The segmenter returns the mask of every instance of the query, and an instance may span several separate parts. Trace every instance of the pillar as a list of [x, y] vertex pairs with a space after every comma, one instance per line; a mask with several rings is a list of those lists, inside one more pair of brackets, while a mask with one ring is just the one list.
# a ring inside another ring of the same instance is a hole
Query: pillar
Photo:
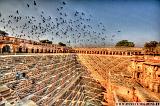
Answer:
[[128, 52], [125, 52], [125, 55], [128, 55]]
[[2, 54], [2, 48], [0, 48], [0, 54]]

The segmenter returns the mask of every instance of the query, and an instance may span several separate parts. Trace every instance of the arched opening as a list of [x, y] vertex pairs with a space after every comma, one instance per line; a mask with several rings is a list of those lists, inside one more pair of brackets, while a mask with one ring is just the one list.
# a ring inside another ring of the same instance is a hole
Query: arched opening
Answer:
[[2, 49], [2, 53], [10, 53], [11, 51], [10, 50], [10, 46], [8, 45], [4, 46]]
[[28, 53], [28, 48], [26, 48], [26, 53]]
[[34, 49], [33, 50], [32, 48], [31, 53], [34, 53]]
[[39, 53], [39, 49], [37, 49], [37, 53]]
[[116, 56], [117, 55], [120, 53], [116, 52]]
[[103, 51], [103, 54], [105, 54], [105, 51]]
[[135, 52], [135, 55], [137, 55], [137, 52]]
[[19, 53], [22, 53], [22, 47], [19, 47], [19, 51], [18, 49]]

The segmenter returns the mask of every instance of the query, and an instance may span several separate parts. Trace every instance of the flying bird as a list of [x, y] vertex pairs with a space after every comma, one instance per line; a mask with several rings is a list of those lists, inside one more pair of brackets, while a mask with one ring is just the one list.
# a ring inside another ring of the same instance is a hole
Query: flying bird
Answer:
[[19, 14], [19, 11], [17, 9], [16, 13]]
[[63, 5], [66, 5], [66, 2], [63, 1], [63, 3], [62, 1]]
[[27, 4], [28, 9], [29, 8], [29, 4]]
[[36, 1], [34, 1], [34, 5], [36, 6]]
[[[9, 15], [9, 18], [7, 19], [4, 18], [0, 20], [0, 24], [3, 23], [5, 24], [4, 29], [9, 30], [8, 27], [12, 31], [12, 35], [14, 35], [17, 37], [27, 37], [30, 39], [37, 39], [37, 40], [41, 37], [48, 35], [46, 34], [51, 34], [51, 38], [53, 41], [55, 37], [63, 38], [65, 39], [67, 43], [71, 44], [73, 43], [83, 46], [87, 45], [87, 43], [96, 44], [100, 41], [98, 40], [102, 41], [102, 43], [106, 40], [104, 36], [102, 36], [106, 30], [105, 26], [100, 22], [94, 25], [91, 23], [92, 17], [90, 16], [87, 18], [85, 17], [89, 15], [89, 14], [82, 12], [76, 11], [72, 11], [73, 16], [71, 17], [66, 17], [70, 15], [70, 13], [67, 13], [66, 8], [64, 10], [64, 7], [62, 5], [67, 5], [66, 4], [65, 0], [64, 3], [63, 1], [61, 6], [57, 6], [55, 9], [58, 14], [59, 15], [54, 18], [53, 18], [50, 16], [45, 16], [43, 11], [42, 10], [38, 17], [36, 16], [27, 16], [23, 15], [21, 16], [13, 15]], [[94, 31], [94, 26], [98, 26], [96, 25], [98, 24], [99, 31]], [[36, 0], [32, 0], [34, 1], [34, 4], [32, 5], [36, 6], [37, 5]], [[26, 4], [26, 5], [28, 9], [31, 5], [29, 4]], [[112, 36], [111, 42], [113, 40], [114, 36], [110, 35]], [[17, 10], [16, 13], [19, 14], [19, 10]], [[1, 18], [1, 14], [0, 12], [0, 16]], [[12, 24], [15, 23], [15, 25]], [[119, 32], [121, 31], [116, 31]], [[55, 19], [55, 23], [54, 21]], [[54, 33], [55, 31], [55, 35]], [[89, 36], [89, 40], [88, 38]]]

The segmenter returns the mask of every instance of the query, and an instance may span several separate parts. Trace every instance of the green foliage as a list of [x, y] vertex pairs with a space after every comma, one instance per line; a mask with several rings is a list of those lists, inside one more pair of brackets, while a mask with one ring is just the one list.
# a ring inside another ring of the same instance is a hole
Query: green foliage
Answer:
[[144, 44], [144, 48], [148, 49], [147, 48], [149, 49], [150, 48], [155, 48], [158, 44], [158, 42], [156, 41], [149, 41], [151, 42], [147, 42]]
[[41, 44], [42, 43], [52, 44], [52, 41], [46, 40], [40, 40]]
[[144, 49], [150, 52], [153, 52], [154, 51], [156, 47], [158, 47], [159, 44], [160, 46], [160, 41], [159, 43], [156, 41], [149, 41], [151, 42], [146, 42], [144, 45]]
[[134, 42], [128, 42], [128, 40], [122, 40], [118, 42], [117, 41], [116, 47], [134, 47], [135, 46]]
[[7, 32], [0, 30], [0, 36], [7, 36], [9, 34]]
[[61, 46], [65, 46], [67, 45], [61, 42], [57, 43]]

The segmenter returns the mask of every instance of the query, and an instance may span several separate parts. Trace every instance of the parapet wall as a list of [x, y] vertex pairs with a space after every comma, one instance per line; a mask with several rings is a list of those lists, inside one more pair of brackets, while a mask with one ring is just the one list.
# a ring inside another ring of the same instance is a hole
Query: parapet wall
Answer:
[[31, 40], [22, 39], [13, 37], [5, 36], [0, 36], [0, 54], [3, 53], [67, 53], [71, 52], [72, 49], [69, 47], [65, 46], [61, 46], [57, 44], [53, 44], [43, 43]]
[[143, 55], [144, 53], [143, 48], [135, 48], [131, 47], [133, 48], [75, 48], [73, 49], [75, 53], [86, 54], [95, 54], [110, 55], [131, 55], [129, 56], [134, 55]]

